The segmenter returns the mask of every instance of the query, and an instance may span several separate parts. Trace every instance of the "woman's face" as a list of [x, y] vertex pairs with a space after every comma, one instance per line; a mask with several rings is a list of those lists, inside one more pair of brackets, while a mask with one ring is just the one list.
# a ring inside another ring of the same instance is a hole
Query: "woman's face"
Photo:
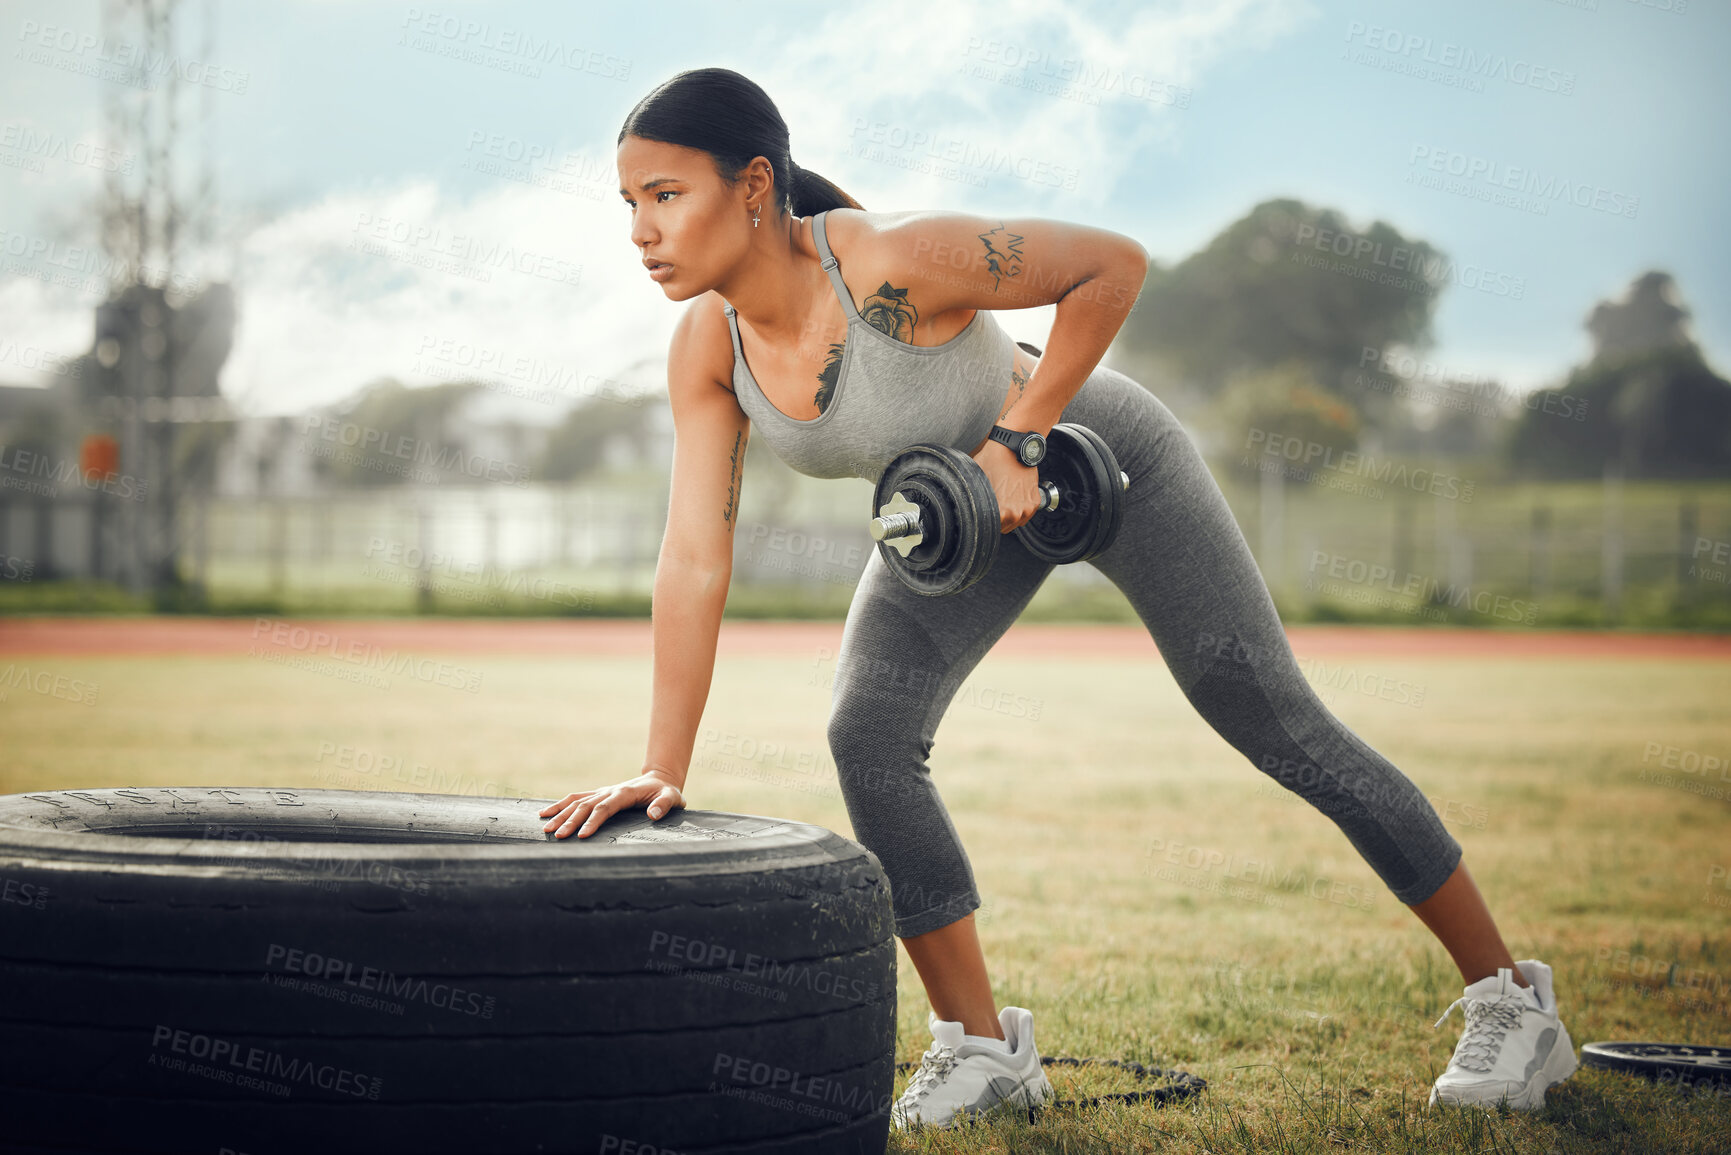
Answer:
[[616, 152], [622, 195], [631, 215], [630, 237], [641, 258], [670, 266], [652, 276], [670, 300], [688, 300], [714, 288], [748, 252], [751, 224], [745, 204], [755, 182], [746, 178], [730, 188], [717, 176], [711, 156], [702, 150], [627, 135]]

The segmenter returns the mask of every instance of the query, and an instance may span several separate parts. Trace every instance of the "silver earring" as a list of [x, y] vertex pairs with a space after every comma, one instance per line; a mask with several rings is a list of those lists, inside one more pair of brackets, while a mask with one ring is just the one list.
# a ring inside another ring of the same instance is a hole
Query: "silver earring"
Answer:
[[761, 209], [761, 205], [759, 208], [754, 210], [753, 224], [754, 228], [759, 226], [760, 221], [759, 216]]

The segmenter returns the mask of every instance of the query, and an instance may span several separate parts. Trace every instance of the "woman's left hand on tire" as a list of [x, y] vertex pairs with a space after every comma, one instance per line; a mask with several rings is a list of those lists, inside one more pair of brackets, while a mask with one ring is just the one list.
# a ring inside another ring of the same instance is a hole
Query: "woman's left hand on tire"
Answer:
[[666, 771], [649, 769], [633, 779], [596, 789], [574, 792], [537, 812], [542, 819], [552, 816], [542, 829], [558, 839], [568, 838], [575, 829], [579, 839], [589, 838], [612, 815], [622, 810], [645, 807], [652, 821], [685, 805], [681, 785]]

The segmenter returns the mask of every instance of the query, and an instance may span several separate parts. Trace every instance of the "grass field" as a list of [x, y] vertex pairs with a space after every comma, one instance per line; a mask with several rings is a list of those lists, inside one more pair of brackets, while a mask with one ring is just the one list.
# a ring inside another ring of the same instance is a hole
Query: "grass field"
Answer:
[[[986, 899], [977, 917], [998, 1002], [1032, 1008], [1042, 1053], [1123, 1058], [1191, 1071], [1210, 1083], [1199, 1099], [1170, 1107], [1111, 1105], [892, 1140], [891, 1150], [936, 1152], [1721, 1151], [1731, 1149], [1731, 1099], [1583, 1069], [1536, 1113], [1426, 1111], [1429, 1084], [1447, 1062], [1463, 1020], [1430, 1027], [1463, 985], [1444, 952], [1321, 814], [1272, 784], [1211, 732], [1184, 701], [1150, 646], [1144, 658], [990, 656], [965, 686], [941, 731], [931, 762]], [[1424, 655], [1343, 658], [1361, 672], [1423, 688], [1414, 706], [1331, 685], [1320, 689], [1337, 713], [1420, 784], [1460, 841], [1516, 958], [1538, 957], [1555, 967], [1560, 1006], [1575, 1043], [1611, 1039], [1731, 1044], [1731, 771], [1687, 772], [1681, 767], [1731, 755], [1731, 661], [1476, 659]], [[648, 712], [648, 661], [634, 656], [545, 657], [466, 653], [449, 659], [483, 675], [478, 693], [397, 678], [381, 689], [245, 656], [88, 657], [10, 653], [0, 661], [78, 679], [93, 704], [13, 685], [0, 702], [0, 791], [136, 785], [320, 786], [550, 796], [631, 776], [640, 762]], [[687, 790], [693, 807], [785, 816], [851, 833], [822, 735], [832, 660], [820, 649], [722, 658]], [[924, 990], [902, 954], [897, 1059], [917, 1060], [928, 1042]], [[1052, 1069], [1061, 1098], [1135, 1088], [1128, 1074]]]

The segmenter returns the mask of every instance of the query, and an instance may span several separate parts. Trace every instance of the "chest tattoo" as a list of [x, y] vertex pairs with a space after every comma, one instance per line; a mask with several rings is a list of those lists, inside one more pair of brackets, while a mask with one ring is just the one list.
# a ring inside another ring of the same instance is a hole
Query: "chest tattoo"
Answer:
[[827, 409], [836, 384], [843, 355], [845, 351], [845, 342], [832, 344], [829, 348], [828, 358], [824, 367], [818, 375], [819, 386], [814, 399], [820, 414]]

